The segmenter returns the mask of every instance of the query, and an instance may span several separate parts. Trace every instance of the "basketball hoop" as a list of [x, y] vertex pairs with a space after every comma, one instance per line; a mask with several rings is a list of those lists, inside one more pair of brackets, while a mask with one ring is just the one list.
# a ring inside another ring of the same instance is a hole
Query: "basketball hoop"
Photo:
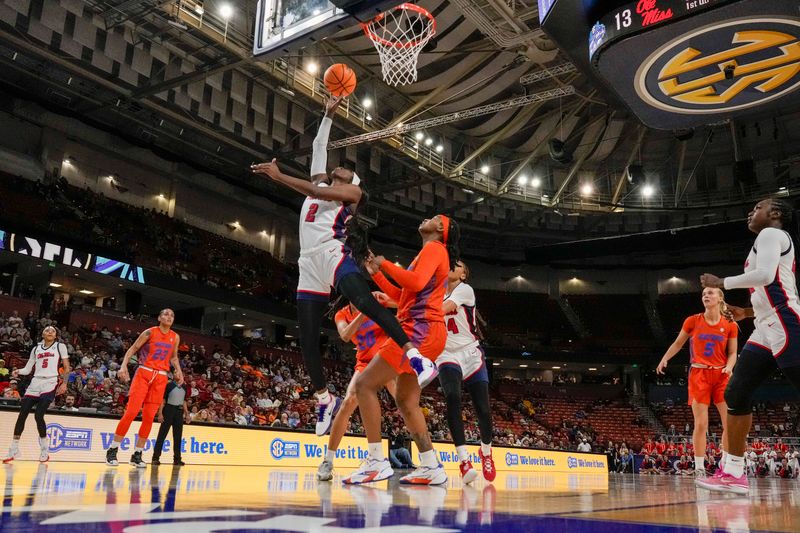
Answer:
[[380, 57], [383, 79], [387, 84], [396, 86], [414, 83], [417, 79], [417, 62], [420, 51], [436, 33], [436, 24], [434, 16], [424, 8], [410, 3], [404, 3], [396, 7], [380, 14], [369, 21], [361, 24], [365, 33], [372, 41]]

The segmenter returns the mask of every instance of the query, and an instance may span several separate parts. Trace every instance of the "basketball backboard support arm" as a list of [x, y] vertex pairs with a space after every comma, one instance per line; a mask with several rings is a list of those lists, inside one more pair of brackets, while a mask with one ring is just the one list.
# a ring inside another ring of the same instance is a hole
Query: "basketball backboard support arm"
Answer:
[[402, 0], [259, 0], [257, 7], [253, 54], [259, 59], [270, 59], [287, 55], [330, 36], [343, 29], [367, 20], [384, 11], [402, 3]]

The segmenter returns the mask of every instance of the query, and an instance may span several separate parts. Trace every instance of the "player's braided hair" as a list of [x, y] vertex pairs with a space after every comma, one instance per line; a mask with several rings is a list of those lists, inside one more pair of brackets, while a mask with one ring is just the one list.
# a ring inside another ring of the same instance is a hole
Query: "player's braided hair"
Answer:
[[360, 219], [359, 214], [361, 210], [368, 202], [369, 196], [367, 192], [362, 189], [362, 195], [357, 205], [353, 214], [345, 223], [346, 235], [345, 244], [350, 250], [351, 255], [355, 260], [357, 264], [362, 265], [369, 254], [369, 243], [368, 226]]
[[774, 197], [769, 197], [770, 205], [770, 209], [781, 213], [779, 219], [783, 229], [788, 231], [793, 218], [794, 207], [790, 201], [784, 198]]
[[457, 222], [452, 218], [450, 218], [450, 222], [446, 247], [447, 249], [451, 271], [455, 269], [457, 263], [460, 259], [460, 249], [459, 245], [460, 237], [460, 228]]

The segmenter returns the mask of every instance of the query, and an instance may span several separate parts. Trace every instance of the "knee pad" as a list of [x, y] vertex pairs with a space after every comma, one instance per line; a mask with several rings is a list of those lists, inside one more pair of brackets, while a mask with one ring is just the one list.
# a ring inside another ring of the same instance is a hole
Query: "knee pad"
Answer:
[[725, 391], [724, 398], [728, 407], [728, 413], [735, 416], [744, 416], [752, 414], [752, 403], [753, 387], [749, 386], [744, 380], [737, 380], [735, 375], [731, 379]]

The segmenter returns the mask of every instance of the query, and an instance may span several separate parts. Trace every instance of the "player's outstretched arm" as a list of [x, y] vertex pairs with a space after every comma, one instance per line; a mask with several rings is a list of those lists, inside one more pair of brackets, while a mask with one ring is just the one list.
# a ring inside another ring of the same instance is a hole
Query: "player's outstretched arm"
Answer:
[[339, 201], [348, 204], [357, 204], [361, 198], [362, 193], [361, 188], [355, 185], [347, 184], [334, 187], [322, 187], [303, 179], [296, 178], [282, 173], [275, 158], [271, 162], [255, 164], [251, 166], [251, 171], [256, 174], [261, 174], [308, 197], [329, 201]]
[[327, 148], [333, 117], [343, 97], [332, 97], [325, 102], [325, 113], [319, 127], [318, 132], [312, 144], [312, 159], [310, 171], [311, 181], [314, 185], [324, 182], [329, 184], [330, 180], [327, 171]]

